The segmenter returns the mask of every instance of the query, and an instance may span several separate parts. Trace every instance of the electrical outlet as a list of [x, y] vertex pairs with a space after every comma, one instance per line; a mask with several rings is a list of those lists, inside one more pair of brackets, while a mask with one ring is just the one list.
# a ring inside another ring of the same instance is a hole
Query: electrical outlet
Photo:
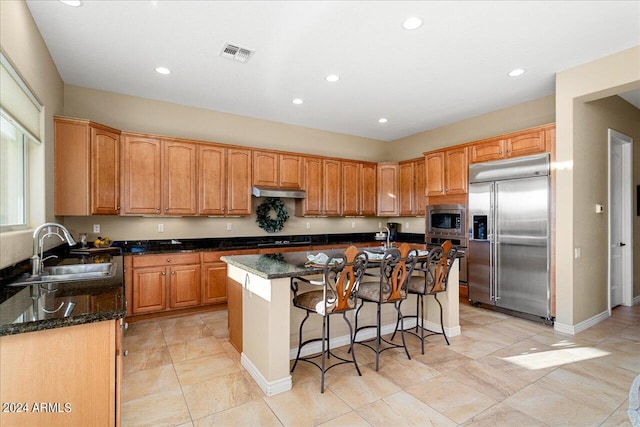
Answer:
[[382, 224], [380, 221], [378, 224], [378, 228], [382, 228]]
[[160, 223], [159, 223], [157, 227], [158, 232], [162, 233], [163, 231], [164, 233], [164, 224]]
[[100, 233], [100, 224], [93, 224], [93, 233]]
[[409, 229], [409, 223], [407, 222], [405, 222], [405, 229]]
[[227, 231], [231, 231], [232, 229], [232, 223], [228, 222], [230, 223], [226, 223], [226, 229]]
[[352, 221], [351, 224], [351, 228], [355, 228], [356, 224], [355, 221]]
[[306, 228], [307, 230], [311, 228], [310, 222], [306, 222]]
[[581, 248], [577, 247], [575, 248], [574, 249], [574, 258], [576, 259], [580, 259], [581, 257]]

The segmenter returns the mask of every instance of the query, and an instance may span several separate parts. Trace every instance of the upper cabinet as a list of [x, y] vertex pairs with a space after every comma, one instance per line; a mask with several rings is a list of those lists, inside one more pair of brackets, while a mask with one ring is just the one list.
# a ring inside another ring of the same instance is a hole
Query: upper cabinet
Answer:
[[399, 181], [399, 167], [398, 163], [380, 163], [377, 168], [378, 192], [378, 197], [377, 216], [397, 216], [399, 213], [399, 203], [398, 199], [399, 189], [398, 185]]
[[303, 161], [301, 156], [290, 154], [283, 154], [267, 151], [261, 151], [253, 150], [253, 185], [267, 187], [292, 188], [301, 189], [303, 185]]
[[54, 159], [55, 215], [116, 215], [120, 213], [120, 131], [84, 120], [54, 117], [55, 140], [54, 145]]
[[374, 163], [367, 163], [347, 161], [341, 161], [342, 171], [342, 215], [347, 216], [376, 216], [376, 201], [377, 195], [376, 186], [377, 165]]
[[421, 216], [425, 214], [427, 201], [426, 196], [426, 171], [424, 159], [400, 162], [399, 167], [399, 216]]
[[197, 181], [196, 176], [197, 144], [170, 140], [165, 140], [132, 134], [124, 134], [123, 148], [123, 174], [124, 178], [123, 209], [123, 214], [151, 214], [184, 215], [195, 215], [197, 211]]
[[250, 150], [234, 148], [229, 148], [227, 151], [227, 195], [226, 199], [227, 209], [227, 215], [239, 216], [244, 215], [249, 215], [252, 213], [251, 184], [252, 159]]
[[305, 157], [303, 161], [304, 177], [306, 196], [305, 199], [296, 199], [296, 216], [337, 216], [341, 215], [342, 206], [341, 205], [341, 162], [337, 160], [317, 157]]
[[531, 129], [521, 132], [505, 135], [497, 138], [479, 141], [473, 144], [469, 148], [469, 163], [475, 163], [541, 153], [550, 151], [555, 137], [554, 126], [545, 126], [541, 128]]
[[433, 196], [463, 194], [467, 193], [468, 174], [467, 147], [462, 146], [440, 151], [425, 153], [426, 171], [426, 178], [427, 196]]

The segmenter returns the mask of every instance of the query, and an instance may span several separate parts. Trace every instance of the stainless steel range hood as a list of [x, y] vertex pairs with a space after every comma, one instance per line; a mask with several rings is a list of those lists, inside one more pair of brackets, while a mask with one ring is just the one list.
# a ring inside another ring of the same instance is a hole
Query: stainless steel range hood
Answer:
[[283, 188], [271, 188], [265, 187], [253, 186], [252, 191], [253, 196], [258, 197], [267, 197], [290, 198], [298, 198], [296, 199], [306, 198], [306, 193], [304, 190]]

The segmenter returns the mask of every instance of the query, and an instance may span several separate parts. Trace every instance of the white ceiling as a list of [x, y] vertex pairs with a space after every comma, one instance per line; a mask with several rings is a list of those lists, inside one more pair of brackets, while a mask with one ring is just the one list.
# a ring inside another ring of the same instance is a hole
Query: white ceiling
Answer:
[[[85, 1], [81, 7], [71, 8], [56, 1], [26, 0], [65, 83], [297, 125], [384, 140], [392, 140], [551, 94], [555, 89], [555, 73], [640, 44], [640, 1], [440, 1], [278, 1]], [[245, 64], [218, 56], [226, 41], [256, 51], [252, 58]], [[406, 31], [400, 25], [409, 16], [419, 16], [425, 23], [418, 30]], [[507, 72], [518, 67], [528, 70], [522, 77], [508, 78]], [[153, 72], [156, 66], [166, 66], [174, 72], [166, 77]], [[332, 72], [341, 76], [339, 82], [329, 83], [324, 77]], [[303, 98], [303, 105], [292, 105], [292, 98]], [[388, 117], [388, 124], [378, 124], [380, 117]]]

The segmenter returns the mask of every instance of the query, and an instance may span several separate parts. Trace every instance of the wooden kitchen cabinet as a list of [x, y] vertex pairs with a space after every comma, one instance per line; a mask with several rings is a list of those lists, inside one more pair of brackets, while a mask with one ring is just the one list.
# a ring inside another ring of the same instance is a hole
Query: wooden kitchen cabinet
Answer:
[[376, 182], [377, 168], [376, 164], [368, 163], [345, 161], [341, 161], [342, 201], [342, 216], [375, 216], [376, 212]]
[[426, 189], [425, 176], [426, 172], [424, 159], [420, 159], [399, 163], [399, 216], [421, 216], [425, 214], [426, 208]]
[[201, 283], [202, 287], [201, 294], [201, 305], [227, 302], [227, 264], [219, 259], [223, 256], [248, 254], [257, 252], [257, 250], [250, 249], [248, 250], [220, 251], [202, 252], [202, 278]]
[[251, 215], [251, 154], [249, 150], [235, 149], [229, 149], [211, 144], [201, 144], [198, 148], [198, 169], [199, 185], [198, 214], [203, 215], [215, 216], [234, 215]]
[[124, 193], [123, 214], [156, 214], [179, 215], [195, 215], [197, 211], [197, 182], [196, 177], [197, 145], [193, 143], [170, 140], [165, 140], [132, 134], [125, 134], [123, 155]]
[[[98, 426], [111, 427], [120, 425], [120, 413], [119, 400], [121, 384], [121, 353], [118, 348], [119, 320], [101, 321], [0, 337], [0, 359], [2, 363], [2, 374], [0, 378], [0, 394], [4, 403], [28, 403], [29, 412], [0, 411], [0, 425], [17, 427], [24, 426]], [[33, 411], [33, 404], [47, 403], [47, 410]]]
[[544, 126], [505, 135], [492, 139], [479, 141], [473, 144], [469, 148], [469, 159], [470, 163], [476, 163], [542, 153], [550, 151], [555, 138], [554, 130], [553, 126]]
[[304, 179], [306, 195], [305, 199], [296, 199], [296, 216], [340, 216], [342, 205], [341, 190], [341, 162], [338, 160], [315, 157], [307, 157], [303, 159], [304, 169]]
[[241, 284], [232, 279], [227, 277], [226, 279], [228, 296], [227, 311], [228, 318], [229, 340], [235, 349], [240, 353], [242, 353], [243, 347], [243, 309], [242, 304], [243, 292], [243, 288]]
[[446, 150], [427, 153], [425, 154], [426, 170], [426, 178], [427, 196], [433, 196], [463, 194], [467, 194], [468, 178], [467, 146], [463, 146]]
[[157, 312], [200, 305], [201, 297], [200, 253], [190, 253], [188, 254], [144, 255], [134, 256], [131, 263], [132, 267], [132, 291], [131, 295], [132, 313], [134, 315]]
[[387, 162], [383, 163], [379, 163], [377, 169], [377, 189], [378, 197], [377, 216], [398, 216], [399, 212], [399, 206], [398, 201], [399, 189], [398, 185], [399, 181], [399, 167], [398, 163], [392, 163]]
[[54, 205], [55, 215], [119, 215], [120, 209], [120, 131], [88, 121], [54, 116], [54, 178], [55, 196]]
[[298, 189], [302, 188], [303, 176], [303, 161], [301, 156], [290, 154], [253, 150], [253, 185], [258, 186], [280, 188], [293, 188]]

